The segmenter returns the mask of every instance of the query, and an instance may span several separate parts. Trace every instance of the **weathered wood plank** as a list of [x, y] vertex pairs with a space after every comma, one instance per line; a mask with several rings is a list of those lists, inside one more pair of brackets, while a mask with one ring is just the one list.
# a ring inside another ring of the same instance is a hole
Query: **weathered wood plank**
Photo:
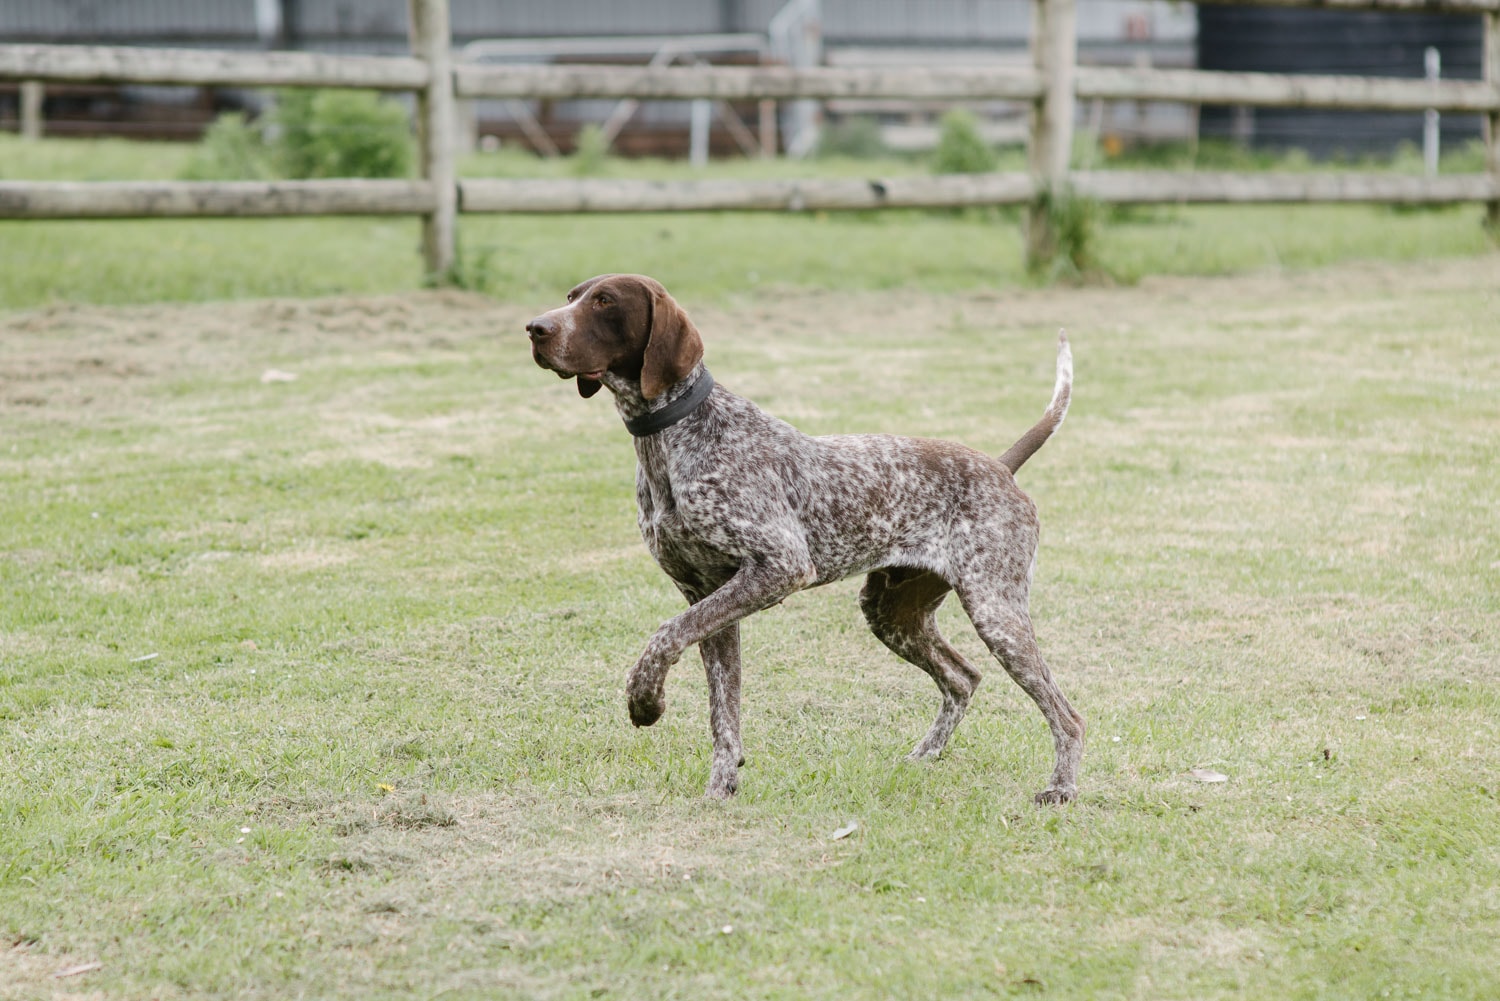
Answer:
[[[653, 182], [618, 180], [507, 180], [481, 179], [460, 181], [462, 212], [494, 212], [532, 214], [605, 212], [614, 213], [697, 211], [827, 211], [909, 207], [953, 207], [1028, 203], [1036, 186], [1031, 176], [1020, 174], [980, 174], [862, 180], [706, 181]], [[1383, 174], [1148, 172], [1104, 171], [1073, 173], [1070, 188], [1077, 195], [1109, 203], [1243, 203], [1376, 202], [1430, 204], [1485, 201], [1500, 194], [1500, 185], [1484, 174], [1427, 177]]]
[[34, 80], [20, 82], [19, 104], [20, 134], [23, 139], [36, 140], [42, 137], [44, 128], [43, 115], [45, 89], [43, 84]]
[[596, 212], [624, 213], [721, 210], [772, 211], [851, 210], [908, 207], [949, 207], [996, 204], [1021, 204], [1031, 199], [1033, 180], [1026, 174], [970, 174], [878, 179], [812, 179], [756, 181], [727, 180], [666, 182], [590, 179], [566, 180], [521, 180], [477, 179], [460, 181], [460, 206], [462, 212], [549, 213]]
[[[1035, 187], [1029, 174], [1008, 173], [874, 179], [655, 182], [615, 180], [460, 180], [461, 211], [523, 213], [858, 210], [908, 207], [929, 208], [1027, 203]], [[269, 182], [0, 182], [0, 218], [21, 219], [423, 214], [434, 210], [433, 185], [424, 181], [376, 180], [322, 180]], [[1167, 172], [1098, 171], [1073, 173], [1070, 184], [1075, 194], [1110, 203], [1179, 203], [1361, 202], [1418, 203], [1486, 202], [1500, 197], [1500, 180], [1485, 174], [1418, 176], [1378, 174]]]
[[1075, 97], [1077, 15], [1074, 0], [1033, 0], [1033, 16], [1032, 55], [1034, 67], [1044, 83], [1044, 89], [1033, 109], [1029, 166], [1033, 175], [1047, 181], [1051, 186], [1060, 188], [1066, 177], [1073, 144]]
[[1034, 73], [986, 69], [942, 69], [818, 67], [814, 68], [705, 66], [641, 67], [579, 65], [499, 65], [455, 64], [455, 91], [460, 98], [493, 97], [564, 99], [584, 98], [693, 99], [747, 100], [758, 99], [899, 98], [917, 100], [1009, 99], [1032, 100], [1042, 91]]
[[455, 102], [451, 80], [451, 36], [447, 0], [408, 0], [412, 54], [426, 65], [430, 83], [417, 92], [417, 127], [421, 175], [431, 186], [433, 209], [422, 217], [422, 244], [425, 272], [431, 278], [446, 280], [455, 265], [457, 241], [456, 226], [457, 202], [455, 138]]
[[390, 90], [414, 90], [425, 86], [429, 79], [427, 67], [421, 60], [405, 56], [380, 57], [301, 52], [251, 52], [137, 47], [21, 44], [0, 46], [0, 80], [38, 80], [48, 82], [104, 82], [214, 86], [295, 86], [350, 87]]
[[[1494, 184], [1496, 193], [1488, 203], [1486, 211], [1486, 222], [1492, 236], [1500, 237], [1500, 109], [1494, 109], [1486, 117], [1484, 124], [1487, 169]], [[1483, 75], [1485, 82], [1500, 90], [1500, 12], [1493, 12], [1485, 15], [1483, 29]]]
[[[1077, 68], [1077, 14], [1075, 0], [1033, 0], [1031, 46], [1032, 63], [1043, 84], [1043, 94], [1031, 106], [1028, 167], [1039, 191], [1060, 194], [1065, 190], [1074, 137], [1075, 79]], [[1039, 198], [1029, 206], [1024, 227], [1028, 267], [1036, 267], [1056, 254], [1056, 239], [1049, 199]]]
[[1191, 103], [1230, 104], [1275, 107], [1320, 107], [1381, 110], [1425, 110], [1483, 112], [1500, 108], [1500, 88], [1481, 81], [1429, 80], [1349, 76], [1329, 76], [1091, 67], [1080, 67], [1076, 73], [1076, 94], [1081, 99], [1181, 101]]
[[1435, 204], [1483, 201], [1500, 195], [1500, 183], [1486, 174], [1424, 176], [1362, 173], [1253, 173], [1149, 171], [1096, 171], [1074, 173], [1070, 181], [1075, 194], [1109, 203], [1136, 203], [1140, 204], [1358, 202], [1410, 204]]
[[78, 182], [0, 181], [0, 219], [76, 219], [170, 217], [264, 217], [271, 216], [415, 214], [431, 212], [436, 204], [432, 185], [426, 181], [343, 179], [335, 180], [258, 182]]

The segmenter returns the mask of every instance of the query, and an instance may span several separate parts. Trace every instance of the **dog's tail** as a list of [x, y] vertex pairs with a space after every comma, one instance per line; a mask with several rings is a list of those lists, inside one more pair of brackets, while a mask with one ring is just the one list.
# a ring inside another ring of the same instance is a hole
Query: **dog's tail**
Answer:
[[1041, 419], [1018, 439], [999, 459], [1013, 474], [1048, 440], [1062, 422], [1069, 406], [1073, 374], [1071, 350], [1065, 331], [1060, 330], [1059, 335], [1055, 386], [1052, 398]]

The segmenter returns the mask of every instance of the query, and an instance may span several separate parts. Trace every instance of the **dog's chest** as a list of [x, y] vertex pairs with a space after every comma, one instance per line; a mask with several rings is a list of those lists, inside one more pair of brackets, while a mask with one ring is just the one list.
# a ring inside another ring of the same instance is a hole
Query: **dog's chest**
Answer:
[[681, 510], [664, 451], [648, 444], [638, 451], [639, 463], [637, 474], [638, 525], [643, 539], [656, 562], [673, 579], [693, 590], [708, 592], [716, 588], [737, 570], [738, 562], [708, 542]]

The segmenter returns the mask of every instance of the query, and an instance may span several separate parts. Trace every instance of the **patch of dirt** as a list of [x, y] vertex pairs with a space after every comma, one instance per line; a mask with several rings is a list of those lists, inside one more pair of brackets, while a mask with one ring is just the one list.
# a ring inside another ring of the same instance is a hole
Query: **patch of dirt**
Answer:
[[355, 558], [352, 552], [342, 552], [319, 549], [299, 549], [273, 553], [259, 557], [258, 563], [265, 569], [283, 570], [299, 572], [310, 572], [344, 564]]
[[88, 990], [89, 978], [100, 969], [97, 961], [85, 960], [75, 956], [48, 953], [40, 950], [28, 940], [0, 935], [0, 1001], [92, 1001], [105, 998], [102, 992]]
[[[331, 821], [353, 855], [388, 854], [398, 843], [417, 865], [417, 883], [426, 887], [434, 880], [467, 883], [480, 879], [504, 886], [516, 899], [532, 901], [553, 894], [576, 896], [613, 881], [648, 882], [671, 878], [682, 880], [700, 869], [721, 869], [726, 855], [751, 862], [758, 853], [746, 849], [762, 833], [739, 828], [730, 817], [694, 802], [656, 811], [645, 797], [626, 795], [545, 800], [524, 795], [456, 797], [430, 793], [391, 797], [367, 813], [338, 804], [327, 809]], [[761, 857], [761, 864], [776, 865]]]
[[64, 305], [0, 314], [0, 339], [8, 346], [0, 361], [0, 410], [22, 408], [112, 408], [143, 384], [184, 379], [207, 373], [242, 372], [247, 380], [257, 379], [285, 355], [385, 352], [422, 354], [453, 349], [458, 340], [494, 334], [499, 328], [518, 330], [519, 310], [507, 311], [481, 296], [452, 292], [416, 292], [402, 295], [111, 307]]
[[[1204, 322], [1316, 334], [1317, 324], [1355, 315], [1379, 316], [1390, 307], [1370, 291], [1400, 287], [1403, 297], [1500, 286], [1493, 256], [1400, 264], [1356, 264], [1298, 273], [1273, 272], [1224, 278], [1147, 278], [1135, 287], [1020, 289], [952, 294], [870, 290], [850, 296], [800, 290], [779, 292], [774, 299], [724, 304], [683, 302], [709, 340], [709, 351], [730, 355], [745, 346], [775, 353], [787, 367], [820, 366], [809, 378], [890, 380], [910, 395], [909, 364], [914, 339], [934, 324], [991, 332], [1049, 332], [1066, 326], [1077, 343], [1128, 333], [1137, 328], [1176, 328], [1185, 347]], [[464, 352], [478, 342], [507, 337], [528, 366], [522, 325], [549, 302], [497, 302], [472, 293], [421, 291], [401, 295], [112, 307], [65, 305], [0, 314], [0, 340], [8, 346], [0, 361], [0, 410], [112, 409], [142, 385], [236, 371], [251, 381], [286, 356], [430, 357], [433, 352]], [[856, 360], [823, 358], [822, 343], [852, 331], [869, 331], [872, 353]], [[739, 379], [735, 385], [751, 396], [777, 392], [764, 376]], [[797, 336], [763, 340], [765, 331], [794, 332]], [[1039, 346], [1037, 367], [1044, 370], [1051, 359]]]

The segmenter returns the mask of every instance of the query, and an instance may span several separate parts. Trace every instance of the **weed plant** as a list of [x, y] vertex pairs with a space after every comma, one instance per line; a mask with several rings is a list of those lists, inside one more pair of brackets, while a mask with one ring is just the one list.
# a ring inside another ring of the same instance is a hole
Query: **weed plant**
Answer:
[[409, 176], [414, 160], [410, 122], [405, 108], [397, 102], [365, 91], [341, 90], [286, 89], [278, 94], [272, 111], [253, 123], [238, 112], [221, 115], [209, 128], [180, 175], [189, 180], [257, 180], [275, 177], [298, 179], [350, 177], [385, 178]]
[[932, 158], [932, 170], [938, 174], [981, 173], [995, 170], [999, 159], [994, 149], [983, 138], [979, 131], [977, 117], [966, 109], [952, 109], [941, 118], [939, 140]]

